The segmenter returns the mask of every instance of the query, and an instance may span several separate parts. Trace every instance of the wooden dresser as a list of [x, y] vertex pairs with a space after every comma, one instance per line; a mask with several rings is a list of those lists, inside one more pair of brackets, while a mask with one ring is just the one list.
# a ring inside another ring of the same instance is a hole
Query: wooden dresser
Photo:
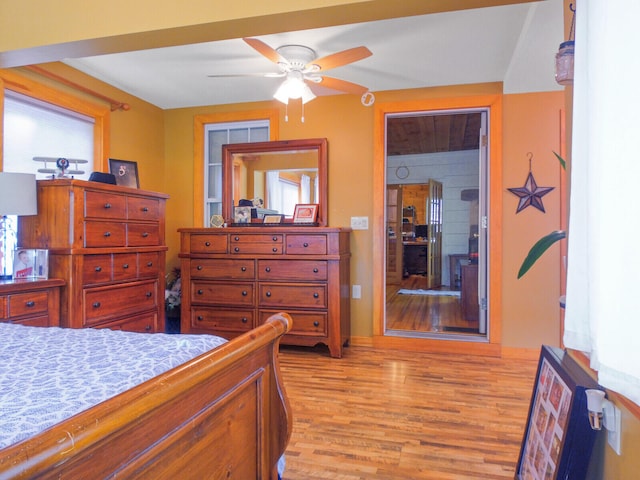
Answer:
[[247, 331], [264, 322], [272, 314], [283, 310], [293, 317], [293, 329], [282, 340], [283, 344], [310, 346], [320, 343], [327, 344], [332, 357], [341, 358], [343, 349], [350, 339], [350, 256], [349, 243], [350, 229], [314, 227], [248, 227], [231, 228], [180, 229], [182, 288], [181, 332], [186, 333], [210, 333], [231, 338]]
[[60, 287], [65, 284], [61, 279], [35, 280], [21, 279], [17, 280], [0, 280], [0, 322], [18, 323], [31, 326], [51, 327], [60, 325]]
[[67, 282], [61, 293], [61, 325], [74, 328], [101, 327], [146, 332], [164, 331], [164, 284], [166, 247], [165, 242], [165, 204], [167, 195], [124, 187], [80, 180], [61, 179], [38, 181], [38, 215], [19, 217], [19, 246], [27, 248], [49, 249], [49, 276], [63, 279]]

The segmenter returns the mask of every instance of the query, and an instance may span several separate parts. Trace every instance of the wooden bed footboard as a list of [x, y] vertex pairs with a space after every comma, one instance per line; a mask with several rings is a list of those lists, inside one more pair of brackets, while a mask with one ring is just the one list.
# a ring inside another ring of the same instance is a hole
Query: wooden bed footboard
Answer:
[[93, 479], [104, 478], [195, 479], [276, 479], [275, 467], [289, 440], [292, 425], [289, 405], [279, 376], [278, 355], [279, 340], [291, 327], [291, 319], [288, 314], [280, 313], [272, 316], [265, 324], [215, 349], [54, 426], [41, 434], [0, 451], [0, 479], [19, 478]]

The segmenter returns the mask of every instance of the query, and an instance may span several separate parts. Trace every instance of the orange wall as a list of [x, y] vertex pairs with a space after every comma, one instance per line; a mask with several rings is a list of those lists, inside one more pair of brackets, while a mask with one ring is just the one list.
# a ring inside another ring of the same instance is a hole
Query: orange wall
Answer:
[[[561, 229], [560, 218], [561, 196], [561, 168], [552, 151], [560, 152], [560, 115], [564, 105], [564, 92], [505, 95], [503, 105], [504, 112], [503, 135], [503, 218], [503, 343], [508, 346], [532, 348], [542, 343], [556, 346], [560, 344], [560, 312], [558, 300], [560, 295], [560, 245], [553, 246], [525, 276], [517, 281], [517, 274], [520, 264], [535, 241], [554, 230]], [[532, 154], [531, 170], [538, 185], [556, 187], [542, 198], [546, 214], [533, 207], [529, 207], [516, 214], [518, 198], [506, 189], [524, 186], [529, 170], [528, 152]]]
[[[169, 248], [168, 265], [177, 265], [178, 237], [174, 230], [182, 226], [192, 226], [193, 144], [193, 116], [200, 114], [218, 113], [227, 111], [276, 108], [280, 110], [280, 139], [327, 137], [329, 142], [329, 226], [349, 226], [351, 216], [368, 216], [371, 224], [375, 214], [373, 207], [374, 109], [362, 106], [356, 97], [340, 95], [318, 98], [305, 106], [305, 124], [300, 123], [298, 103], [289, 107], [289, 122], [284, 122], [284, 108], [275, 102], [171, 110], [165, 112], [166, 130], [166, 191], [180, 202], [169, 202], [167, 224]], [[504, 230], [503, 277], [504, 292], [502, 308], [503, 324], [503, 344], [508, 347], [538, 349], [541, 343], [559, 345], [559, 310], [557, 302], [559, 283], [553, 280], [559, 256], [550, 255], [526, 277], [519, 281], [515, 281], [515, 273], [526, 252], [535, 239], [553, 228], [559, 217], [559, 194], [557, 190], [544, 197], [547, 215], [530, 208], [515, 216], [516, 197], [510, 194], [504, 196], [503, 226]], [[558, 118], [565, 98], [561, 92], [524, 95], [508, 95], [504, 97], [504, 192], [507, 187], [522, 186], [528, 172], [527, 152], [533, 151], [538, 161], [534, 163], [534, 172], [541, 185], [558, 187], [557, 162], [550, 152], [557, 148], [559, 131]], [[352, 300], [352, 332], [355, 337], [371, 337], [373, 333], [373, 230], [356, 231], [351, 235], [352, 246], [351, 283], [362, 285], [362, 300]], [[379, 103], [491, 94], [499, 92], [500, 84], [479, 85], [379, 93], [376, 98]], [[533, 302], [531, 298], [539, 295], [546, 300]]]

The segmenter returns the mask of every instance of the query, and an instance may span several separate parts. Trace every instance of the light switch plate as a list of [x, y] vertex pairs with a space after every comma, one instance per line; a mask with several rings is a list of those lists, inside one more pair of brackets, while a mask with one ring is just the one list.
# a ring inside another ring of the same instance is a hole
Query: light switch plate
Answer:
[[356, 284], [352, 285], [352, 298], [355, 299], [360, 299], [361, 297], [361, 285], [357, 285]]
[[354, 230], [368, 230], [368, 217], [364, 216], [360, 216], [362, 217], [351, 217], [351, 228]]

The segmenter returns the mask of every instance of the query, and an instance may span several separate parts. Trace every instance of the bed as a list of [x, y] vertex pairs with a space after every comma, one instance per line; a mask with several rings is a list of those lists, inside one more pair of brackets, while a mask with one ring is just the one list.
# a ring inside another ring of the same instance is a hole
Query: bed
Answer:
[[[0, 479], [19, 478], [104, 478], [203, 479], [207, 478], [274, 479], [278, 477], [277, 466], [291, 434], [290, 408], [280, 380], [277, 356], [279, 340], [291, 327], [291, 319], [286, 313], [272, 315], [263, 325], [213, 349], [206, 342], [198, 347], [207, 350], [195, 357], [91, 407], [53, 425], [25, 438], [0, 439], [11, 444], [0, 450]], [[34, 340], [31, 336], [34, 329], [47, 334], [65, 330], [79, 333], [100, 331], [33, 327], [10, 325], [27, 338], [28, 347], [43, 352], [52, 349], [52, 341]], [[31, 402], [16, 400], [37, 381], [11, 384], [0, 392], [1, 398], [11, 391], [19, 395], [1, 407], [2, 418], [10, 410]], [[45, 416], [55, 416], [62, 406], [22, 410], [17, 417], [28, 419], [15, 428], [4, 428], [10, 432], [23, 431], [34, 411], [44, 410]], [[121, 335], [172, 337], [176, 340], [189, 343], [187, 350], [193, 349], [188, 337], [211, 337], [201, 336], [112, 332]], [[84, 357], [75, 358], [77, 347], [68, 352], [67, 372], [80, 368]], [[15, 356], [28, 366], [33, 356], [12, 344], [12, 351], [21, 353]], [[122, 364], [118, 356], [106, 348], [95, 349], [99, 358], [113, 357]], [[91, 388], [87, 392], [67, 396], [73, 401], [81, 402], [94, 394]], [[50, 379], [49, 373], [40, 376], [33, 369], [31, 379]], [[49, 383], [45, 394], [51, 397], [66, 396], [56, 394]], [[3, 343], [9, 335], [4, 324], [0, 324]], [[123, 377], [137, 367], [127, 365]], [[122, 388], [123, 379], [117, 378], [113, 383]], [[123, 336], [117, 340], [128, 348]], [[149, 365], [163, 362], [147, 359]], [[3, 368], [10, 373], [14, 370], [5, 364]], [[97, 385], [110, 383], [101, 378]]]

